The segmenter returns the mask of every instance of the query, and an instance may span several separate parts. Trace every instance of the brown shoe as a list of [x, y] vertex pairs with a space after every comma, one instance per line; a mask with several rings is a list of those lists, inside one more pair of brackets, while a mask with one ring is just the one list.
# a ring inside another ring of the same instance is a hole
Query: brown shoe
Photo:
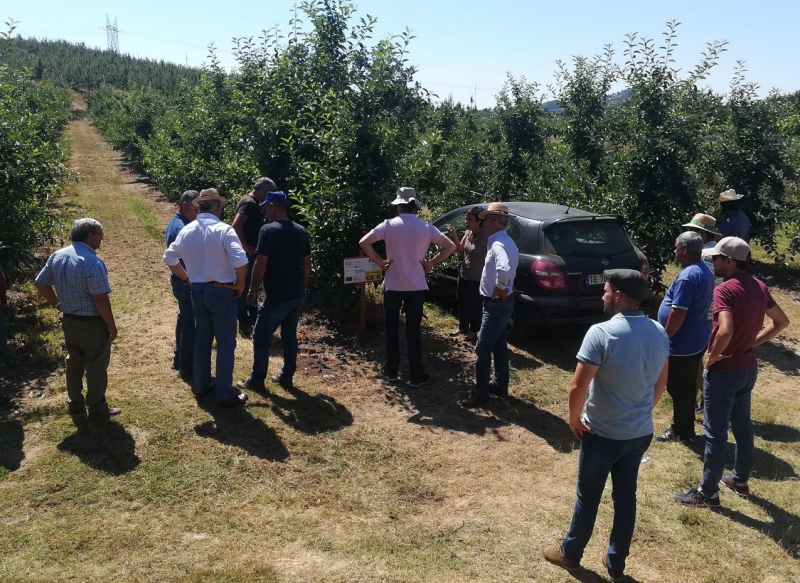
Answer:
[[102, 407], [98, 409], [92, 410], [89, 412], [88, 417], [91, 420], [98, 420], [107, 419], [113, 416], [121, 414], [121, 408], [117, 407], [113, 407], [106, 404]]
[[542, 545], [542, 552], [545, 559], [552, 564], [565, 569], [571, 573], [580, 569], [580, 564], [567, 558], [562, 554], [560, 546], [549, 544]]

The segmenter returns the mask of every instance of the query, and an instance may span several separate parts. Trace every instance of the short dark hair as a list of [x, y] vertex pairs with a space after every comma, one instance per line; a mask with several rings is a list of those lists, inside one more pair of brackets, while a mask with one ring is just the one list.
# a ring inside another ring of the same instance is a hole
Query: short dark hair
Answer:
[[416, 213], [418, 209], [417, 203], [415, 201], [411, 201], [410, 203], [398, 205], [401, 209], [401, 213]]
[[185, 203], [189, 203], [193, 202], [196, 197], [199, 196], [199, 192], [195, 190], [185, 190], [182, 194], [179, 200], [179, 206], [181, 206]]
[[749, 264], [749, 261], [742, 261], [734, 259], [735, 262], [738, 269], [741, 270], [746, 271]]
[[198, 209], [200, 213], [211, 211], [222, 205], [218, 200], [205, 200], [198, 203]]
[[267, 177], [261, 177], [255, 181], [254, 185], [253, 190], [264, 190], [268, 192], [277, 190], [277, 186], [273, 180]]
[[474, 217], [476, 221], [480, 222], [481, 220], [479, 214], [484, 210], [482, 207], [478, 206], [473, 206], [466, 211], [465, 215], [471, 215]]

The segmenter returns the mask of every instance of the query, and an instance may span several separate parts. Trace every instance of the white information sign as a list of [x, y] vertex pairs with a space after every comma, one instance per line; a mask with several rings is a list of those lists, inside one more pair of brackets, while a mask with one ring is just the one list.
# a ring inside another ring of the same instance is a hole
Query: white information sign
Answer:
[[367, 257], [349, 257], [344, 259], [344, 284], [369, 283], [375, 283], [382, 281], [382, 271], [374, 262]]

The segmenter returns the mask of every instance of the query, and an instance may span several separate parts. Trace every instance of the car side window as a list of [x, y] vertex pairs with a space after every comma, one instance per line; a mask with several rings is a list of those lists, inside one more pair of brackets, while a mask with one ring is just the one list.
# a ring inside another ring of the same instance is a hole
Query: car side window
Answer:
[[433, 223], [436, 228], [441, 232], [450, 236], [445, 226], [448, 224], [452, 224], [458, 232], [460, 236], [463, 236], [466, 226], [465, 213], [462, 211], [454, 211], [445, 216]]
[[521, 234], [521, 229], [519, 225], [515, 221], [511, 220], [506, 230], [506, 231], [510, 238], [516, 242], [519, 238]]

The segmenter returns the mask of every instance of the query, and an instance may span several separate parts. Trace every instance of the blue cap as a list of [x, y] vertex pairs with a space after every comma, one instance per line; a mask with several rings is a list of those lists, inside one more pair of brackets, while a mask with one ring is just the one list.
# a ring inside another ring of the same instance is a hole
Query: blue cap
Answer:
[[270, 203], [274, 203], [283, 205], [288, 207], [288, 199], [287, 194], [283, 191], [268, 191], [264, 201], [260, 205], [262, 207]]

